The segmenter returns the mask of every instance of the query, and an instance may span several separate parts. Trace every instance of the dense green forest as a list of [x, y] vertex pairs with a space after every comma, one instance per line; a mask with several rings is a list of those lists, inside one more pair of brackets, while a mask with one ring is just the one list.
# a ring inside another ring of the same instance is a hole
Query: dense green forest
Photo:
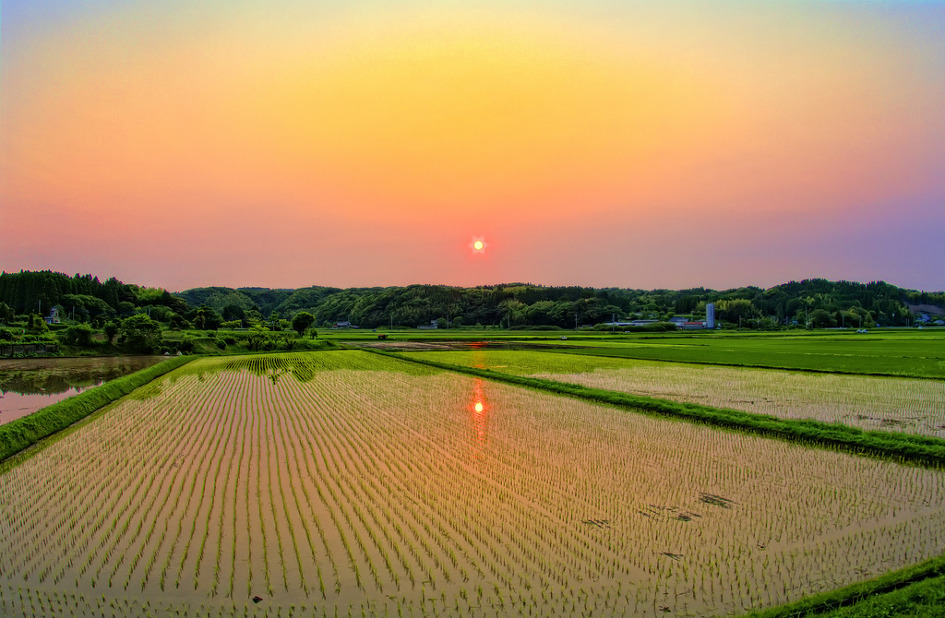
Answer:
[[945, 293], [902, 289], [884, 282], [862, 283], [816, 279], [793, 281], [767, 289], [748, 287], [720, 291], [702, 288], [679, 290], [642, 290], [615, 288], [554, 287], [517, 283], [466, 288], [440, 285], [418, 285], [376, 288], [336, 288], [315, 286], [293, 290], [287, 289], [209, 287], [176, 292], [124, 283], [112, 277], [103, 282], [90, 275], [24, 271], [0, 274], [0, 325], [39, 326], [33, 323], [55, 308], [63, 322], [102, 328], [142, 313], [165, 328], [208, 330], [231, 328], [265, 327], [274, 330], [288, 330], [301, 311], [312, 315], [315, 328], [346, 322], [365, 328], [390, 327], [414, 327], [437, 322], [440, 327], [497, 326], [506, 328], [543, 327], [570, 328], [637, 319], [665, 321], [674, 316], [704, 317], [706, 303], [713, 302], [721, 325], [755, 329], [847, 327], [904, 326], [912, 325], [924, 310], [910, 311], [910, 306], [932, 306], [932, 318], [939, 317], [934, 307], [945, 308]]

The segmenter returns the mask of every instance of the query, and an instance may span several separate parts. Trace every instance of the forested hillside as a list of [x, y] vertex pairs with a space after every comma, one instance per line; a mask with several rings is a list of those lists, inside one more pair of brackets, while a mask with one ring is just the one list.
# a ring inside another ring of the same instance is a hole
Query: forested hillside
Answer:
[[227, 319], [289, 319], [301, 310], [313, 314], [319, 326], [345, 320], [362, 327], [415, 326], [442, 318], [450, 325], [557, 326], [564, 328], [632, 318], [666, 320], [674, 315], [705, 316], [705, 303], [714, 302], [720, 321], [751, 328], [770, 328], [808, 324], [812, 327], [892, 325], [909, 325], [913, 318], [906, 304], [923, 303], [945, 307], [945, 293], [911, 292], [883, 282], [863, 283], [815, 279], [779, 285], [769, 289], [749, 287], [720, 291], [702, 288], [682, 290], [646, 290], [576, 287], [551, 287], [517, 283], [468, 288], [434, 285], [416, 285], [401, 287], [340, 289], [323, 287], [282, 290], [251, 288], [198, 288], [178, 294], [192, 305], [205, 304]]
[[299, 311], [312, 314], [317, 327], [344, 321], [363, 327], [413, 327], [439, 321], [440, 326], [493, 326], [512, 327], [556, 326], [564, 328], [630, 319], [667, 320], [676, 314], [697, 319], [705, 314], [706, 302], [715, 303], [717, 318], [725, 325], [758, 328], [909, 325], [916, 319], [908, 305], [945, 308], [945, 293], [906, 290], [884, 282], [862, 283], [816, 279], [793, 281], [767, 289], [748, 287], [720, 291], [702, 288], [679, 290], [641, 290], [616, 288], [552, 287], [518, 283], [466, 288], [438, 285], [418, 285], [378, 288], [337, 288], [316, 286], [298, 289], [238, 288], [215, 287], [198, 288], [172, 294], [165, 290], [123, 283], [112, 277], [103, 282], [91, 275], [23, 271], [0, 274], [0, 323], [8, 323], [32, 314], [47, 315], [54, 306], [64, 320], [100, 325], [107, 321], [144, 313], [169, 327], [206, 329], [260, 325], [285, 327]]

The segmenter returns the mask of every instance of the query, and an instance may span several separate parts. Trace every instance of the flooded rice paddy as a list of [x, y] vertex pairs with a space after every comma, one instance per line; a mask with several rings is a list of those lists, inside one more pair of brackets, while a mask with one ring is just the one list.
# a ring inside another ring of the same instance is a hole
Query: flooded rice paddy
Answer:
[[741, 613], [849, 584], [940, 554], [945, 543], [945, 474], [636, 414], [424, 367], [359, 351], [199, 359], [125, 398], [96, 420], [0, 476], [0, 614], [99, 613], [246, 615], [591, 615], [696, 616]]

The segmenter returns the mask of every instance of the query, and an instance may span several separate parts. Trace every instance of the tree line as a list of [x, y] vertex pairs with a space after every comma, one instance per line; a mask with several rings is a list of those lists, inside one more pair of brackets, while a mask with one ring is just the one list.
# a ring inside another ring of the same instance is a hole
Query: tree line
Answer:
[[310, 323], [316, 328], [347, 322], [363, 328], [414, 327], [436, 323], [439, 327], [570, 328], [634, 319], [664, 321], [677, 316], [704, 320], [707, 303], [715, 303], [717, 320], [726, 326], [763, 329], [791, 327], [858, 327], [911, 325], [913, 317], [908, 304], [945, 306], [945, 293], [903, 289], [881, 281], [866, 283], [812, 279], [793, 281], [766, 289], [752, 286], [719, 291], [705, 288], [647, 290], [572, 286], [546, 286], [518, 283], [471, 287], [420, 285], [344, 289], [318, 286], [296, 289], [208, 287], [171, 293], [164, 289], [127, 284], [112, 277], [103, 282], [90, 275], [68, 275], [50, 271], [25, 271], [0, 274], [0, 325], [47, 315], [54, 306], [63, 320], [99, 328], [142, 314], [166, 328], [205, 330], [263, 327], [273, 330], [290, 330], [300, 312], [313, 316]]
[[493, 326], [508, 328], [553, 327], [568, 328], [635, 319], [664, 321], [676, 316], [705, 319], [707, 303], [715, 303], [717, 319], [726, 325], [763, 329], [791, 327], [858, 327], [910, 325], [913, 317], [907, 305], [920, 301], [945, 308], [945, 293], [916, 292], [882, 282], [864, 283], [813, 279], [790, 282], [767, 289], [752, 286], [720, 291], [705, 288], [645, 290], [620, 288], [556, 287], [517, 283], [466, 288], [440, 285], [418, 285], [375, 288], [340, 288], [314, 287], [291, 290], [277, 290], [254, 288], [199, 288], [179, 293], [180, 298], [215, 309], [224, 320], [237, 319], [247, 321], [288, 318], [302, 311], [313, 314], [316, 325], [325, 326], [344, 321], [366, 328], [391, 327], [414, 327], [437, 321], [440, 327]]

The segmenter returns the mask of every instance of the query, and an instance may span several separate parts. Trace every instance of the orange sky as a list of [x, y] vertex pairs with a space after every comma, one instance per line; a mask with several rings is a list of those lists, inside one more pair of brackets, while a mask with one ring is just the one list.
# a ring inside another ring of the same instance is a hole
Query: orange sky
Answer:
[[[945, 193], [945, 11], [933, 4], [801, 2], [743, 3], [590, 3], [580, 11], [566, 4], [511, 3], [499, 10], [468, 3], [337, 3], [314, 8], [292, 1], [276, 10], [239, 2], [172, 3], [161, 7], [100, 3], [39, 2], [3, 5], [0, 105], [1, 265], [4, 270], [51, 268], [179, 289], [201, 285], [395, 285], [424, 282], [470, 285], [503, 281], [642, 287], [772, 285], [791, 278], [883, 279], [916, 288], [945, 288], [945, 275], [915, 265], [933, 260]], [[489, 240], [486, 255], [470, 255], [474, 236]]]

